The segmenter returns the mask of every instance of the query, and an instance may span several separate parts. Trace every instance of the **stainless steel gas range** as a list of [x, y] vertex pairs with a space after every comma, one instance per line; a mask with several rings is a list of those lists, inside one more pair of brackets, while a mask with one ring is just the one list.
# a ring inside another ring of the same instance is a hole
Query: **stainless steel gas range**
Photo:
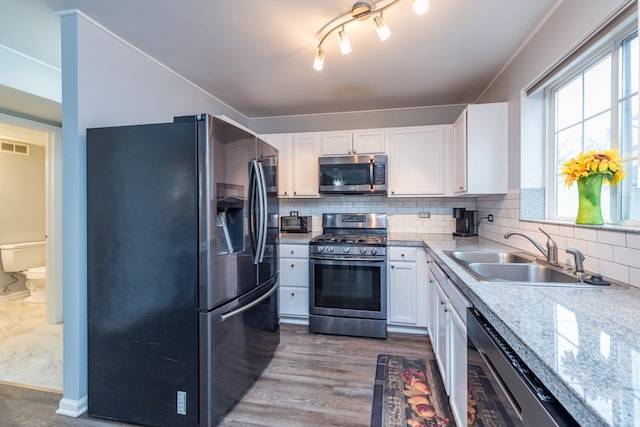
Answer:
[[387, 306], [386, 280], [387, 276], [386, 249], [387, 219], [386, 214], [365, 213], [357, 214], [332, 213], [322, 215], [323, 234], [310, 240], [310, 307], [309, 332], [379, 338], [386, 338]]

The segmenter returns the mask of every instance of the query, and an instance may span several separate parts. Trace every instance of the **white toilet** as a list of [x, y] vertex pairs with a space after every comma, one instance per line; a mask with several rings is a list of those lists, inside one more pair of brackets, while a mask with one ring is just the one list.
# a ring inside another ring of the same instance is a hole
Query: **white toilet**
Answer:
[[0, 252], [3, 270], [7, 273], [17, 273], [25, 275], [25, 284], [31, 295], [25, 300], [34, 303], [46, 303], [46, 241], [37, 241], [35, 242], [29, 242], [0, 245]]

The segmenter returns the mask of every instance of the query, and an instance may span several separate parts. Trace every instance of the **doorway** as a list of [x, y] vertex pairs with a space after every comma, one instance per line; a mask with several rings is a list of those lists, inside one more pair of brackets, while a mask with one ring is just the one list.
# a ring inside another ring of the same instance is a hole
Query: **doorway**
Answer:
[[[44, 192], [44, 234], [41, 225], [31, 238], [14, 230], [4, 233], [2, 243], [14, 243], [20, 241], [42, 240], [46, 236], [46, 304], [33, 304], [24, 300], [29, 293], [23, 286], [24, 276], [15, 282], [8, 279], [4, 298], [0, 294], [0, 322], [3, 326], [0, 335], [1, 346], [0, 357], [1, 362], [0, 381], [57, 390], [62, 390], [62, 299], [63, 293], [61, 263], [62, 256], [61, 227], [62, 220], [61, 199], [61, 174], [58, 170], [61, 163], [61, 128], [0, 113], [0, 138], [4, 152], [0, 153], [10, 165], [11, 156], [27, 155], [31, 151], [44, 159], [42, 169], [36, 173], [45, 177]], [[5, 176], [0, 186], [16, 186], [16, 179]], [[7, 215], [2, 226], [12, 228], [11, 215]], [[42, 189], [36, 197], [42, 197]], [[18, 151], [12, 154], [11, 147]], [[24, 200], [31, 200], [27, 194]], [[5, 209], [12, 209], [5, 204]], [[37, 206], [43, 207], [41, 202]]]

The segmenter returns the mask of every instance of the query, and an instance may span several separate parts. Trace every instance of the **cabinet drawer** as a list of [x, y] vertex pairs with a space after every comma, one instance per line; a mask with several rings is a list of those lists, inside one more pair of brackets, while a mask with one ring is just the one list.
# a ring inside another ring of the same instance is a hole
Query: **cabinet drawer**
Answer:
[[417, 261], [417, 248], [413, 247], [389, 247], [389, 258], [388, 256], [389, 261]]
[[279, 246], [280, 252], [280, 257], [299, 258], [303, 258], [308, 259], [309, 253], [309, 245], [286, 244], [282, 244]]
[[309, 292], [308, 288], [296, 287], [288, 287], [284, 286], [280, 288], [279, 299], [280, 314], [286, 316], [291, 316], [308, 317], [309, 311]]
[[279, 263], [280, 267], [280, 281], [283, 286], [308, 286], [309, 280], [309, 264], [308, 259], [286, 258], [281, 258]]

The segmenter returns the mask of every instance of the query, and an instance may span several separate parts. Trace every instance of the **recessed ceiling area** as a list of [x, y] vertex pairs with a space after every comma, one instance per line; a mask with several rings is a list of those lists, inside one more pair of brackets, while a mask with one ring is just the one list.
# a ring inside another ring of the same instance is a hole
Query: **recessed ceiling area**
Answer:
[[[60, 32], [57, 11], [78, 9], [95, 21], [249, 118], [463, 104], [475, 102], [559, 0], [516, 2], [512, 0], [430, 0], [429, 10], [423, 15], [415, 14], [408, 0], [404, 0], [384, 12], [384, 20], [391, 30], [391, 37], [383, 42], [377, 37], [371, 19], [351, 24], [348, 29], [352, 50], [348, 56], [340, 53], [337, 34], [333, 34], [323, 43], [326, 56], [323, 71], [313, 70], [313, 61], [322, 31], [341, 18], [351, 16], [352, 0], [301, 1], [297, 0], [236, 0], [232, 1], [166, 0], [121, 0], [99, 1], [73, 0], [31, 0], [27, 2], [11, 2], [11, 10], [0, 18], [0, 44], [55, 67], [60, 67]], [[386, 5], [387, 1], [372, 2], [374, 8]]]

